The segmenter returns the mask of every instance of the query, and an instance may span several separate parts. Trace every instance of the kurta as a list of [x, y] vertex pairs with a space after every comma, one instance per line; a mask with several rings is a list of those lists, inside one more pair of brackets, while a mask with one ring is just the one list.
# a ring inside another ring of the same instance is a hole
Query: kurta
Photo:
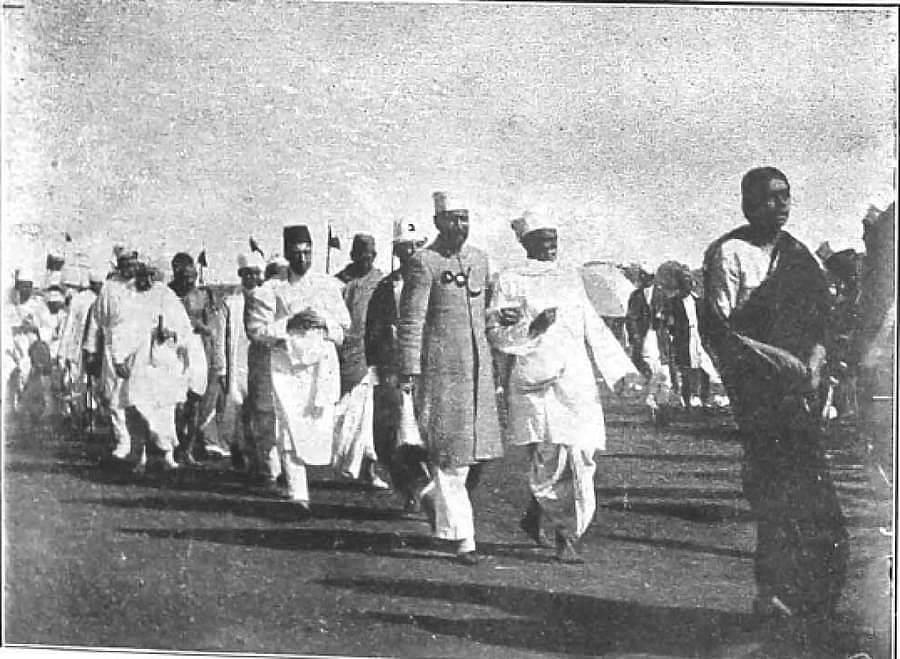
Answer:
[[[589, 450], [605, 450], [606, 436], [602, 405], [587, 347], [591, 349], [594, 364], [611, 389], [626, 374], [639, 374], [612, 332], [598, 315], [586, 295], [581, 277], [575, 270], [561, 267], [557, 263], [530, 260], [524, 267], [500, 274], [492, 300], [489, 314], [488, 335], [496, 349], [516, 356], [508, 384], [509, 436], [511, 443], [519, 445], [546, 441]], [[556, 307], [556, 321], [542, 336], [532, 339], [528, 337], [528, 325], [542, 310]], [[493, 311], [512, 307], [522, 310], [521, 320], [514, 326], [502, 327], [496, 321]]]
[[458, 254], [448, 254], [435, 244], [415, 254], [411, 259], [400, 302], [398, 333], [401, 373], [419, 375], [415, 397], [421, 431], [433, 461], [441, 468], [462, 466], [502, 456], [502, 442], [496, 408], [491, 355], [485, 328], [485, 303], [490, 275], [487, 256], [479, 249], [464, 245]]
[[367, 366], [365, 348], [366, 319], [370, 299], [383, 275], [380, 270], [373, 269], [363, 277], [348, 281], [343, 290], [343, 297], [349, 312], [351, 324], [340, 350], [341, 368], [341, 383], [343, 392], [348, 392], [364, 378], [367, 372]]
[[[350, 327], [350, 318], [342, 297], [340, 283], [331, 276], [309, 272], [302, 277], [291, 272], [288, 281], [255, 289], [252, 309], [248, 306], [247, 331], [251, 340], [267, 345], [270, 349], [271, 379], [278, 428], [277, 439], [282, 450], [291, 451], [306, 465], [330, 465], [332, 454], [334, 407], [340, 396], [340, 370], [335, 346], [343, 342], [345, 331]], [[328, 330], [287, 331], [287, 321], [309, 307], [325, 320]]]
[[[190, 321], [180, 300], [164, 284], [156, 283], [147, 291], [137, 291], [131, 282], [128, 287], [130, 294], [121, 306], [122, 320], [111, 329], [110, 352], [114, 362], [127, 364], [130, 368], [130, 376], [123, 382], [122, 397], [125, 406], [134, 406], [147, 422], [152, 433], [156, 434], [160, 449], [173, 450], [175, 446], [175, 406], [187, 396], [188, 380], [184, 362], [176, 355], [177, 347], [187, 347], [187, 340], [193, 333]], [[163, 329], [174, 332], [175, 336], [160, 343], [157, 338], [161, 317]]]
[[88, 320], [88, 316], [97, 296], [93, 291], [88, 289], [79, 292], [72, 297], [67, 317], [61, 332], [59, 348], [59, 357], [61, 361], [69, 364], [70, 376], [75, 379], [80, 377], [82, 370], [82, 352]]
[[131, 294], [130, 290], [126, 288], [126, 282], [117, 276], [106, 280], [101, 289], [92, 311], [94, 318], [89, 325], [89, 329], [85, 344], [92, 347], [98, 346], [96, 332], [100, 333], [100, 345], [102, 349], [101, 389], [104, 396], [109, 399], [112, 407], [118, 408], [117, 399], [119, 395], [120, 386], [120, 379], [116, 376], [113, 362], [109, 347], [110, 339], [113, 329], [121, 320], [121, 306]]

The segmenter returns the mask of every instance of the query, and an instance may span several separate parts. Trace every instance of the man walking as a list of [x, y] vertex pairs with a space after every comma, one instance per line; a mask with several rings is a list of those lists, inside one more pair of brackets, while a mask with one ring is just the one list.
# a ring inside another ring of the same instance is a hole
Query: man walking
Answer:
[[435, 487], [422, 504], [434, 510], [434, 530], [436, 537], [457, 542], [457, 559], [465, 565], [477, 564], [473, 512], [467, 484], [471, 472], [480, 462], [502, 456], [502, 445], [494, 395], [491, 355], [485, 332], [485, 301], [490, 275], [486, 253], [465, 244], [469, 233], [469, 210], [448, 208], [444, 193], [435, 193], [435, 225], [439, 234], [433, 244], [412, 256], [401, 296], [398, 327], [401, 385], [408, 391], [414, 391], [423, 438], [428, 447]]
[[515, 358], [506, 389], [511, 444], [528, 447], [530, 460], [529, 483], [532, 502], [520, 526], [538, 543], [543, 544], [543, 525], [554, 533], [557, 560], [570, 563], [583, 562], [573, 545], [589, 526], [597, 506], [594, 487], [595, 453], [606, 448], [604, 415], [593, 369], [594, 364], [610, 387], [618, 392], [637, 383], [640, 376], [616, 338], [596, 312], [585, 291], [582, 278], [575, 270], [557, 265], [557, 230], [547, 219], [530, 213], [514, 221], [512, 225], [529, 258], [527, 265], [499, 274], [488, 316], [488, 335], [496, 349]]
[[350, 324], [350, 318], [341, 296], [340, 283], [329, 275], [311, 272], [312, 244], [310, 233], [306, 225], [286, 226], [283, 233], [284, 248], [290, 267], [287, 281], [255, 289], [253, 308], [248, 308], [246, 327], [250, 341], [265, 344], [269, 349], [272, 399], [275, 412], [275, 442], [281, 454], [281, 465], [285, 475], [289, 499], [308, 510], [310, 502], [306, 466], [331, 464], [335, 406], [340, 396], [340, 374], [336, 346], [340, 345]]
[[747, 223], [721, 237], [707, 249], [704, 260], [704, 290], [709, 322], [705, 333], [720, 364], [719, 370], [729, 394], [744, 447], [743, 487], [758, 525], [755, 570], [758, 592], [753, 609], [759, 614], [828, 618], [835, 610], [847, 571], [848, 535], [821, 444], [817, 393], [825, 358], [824, 344], [829, 304], [826, 278], [808, 249], [782, 228], [789, 218], [791, 195], [787, 176], [773, 167], [764, 167], [748, 171], [741, 181], [742, 207]]
[[[88, 355], [88, 371], [93, 372], [97, 369], [101, 374], [101, 394], [110, 417], [114, 442], [113, 457], [119, 460], [126, 460], [131, 451], [131, 439], [126, 425], [125, 408], [122, 399], [122, 389], [123, 379], [116, 371], [110, 349], [112, 334], [115, 327], [122, 319], [121, 308], [127, 297], [133, 293], [126, 285], [133, 279], [137, 260], [137, 251], [120, 248], [116, 248], [117, 264], [116, 271], [104, 283], [92, 308], [92, 317], [89, 323], [85, 343], [85, 348]], [[95, 366], [99, 360], [100, 368]]]
[[379, 461], [389, 467], [393, 487], [403, 498], [404, 508], [408, 513], [418, 510], [420, 491], [431, 480], [422, 463], [427, 463], [427, 456], [413, 447], [396, 447], [402, 404], [399, 388], [400, 356], [397, 336], [399, 315], [398, 306], [412, 257], [425, 241], [412, 222], [396, 221], [394, 225], [393, 252], [399, 263], [398, 268], [380, 280], [371, 297], [366, 318], [365, 339], [365, 356], [368, 366], [375, 370], [376, 384], [374, 388], [374, 445]]

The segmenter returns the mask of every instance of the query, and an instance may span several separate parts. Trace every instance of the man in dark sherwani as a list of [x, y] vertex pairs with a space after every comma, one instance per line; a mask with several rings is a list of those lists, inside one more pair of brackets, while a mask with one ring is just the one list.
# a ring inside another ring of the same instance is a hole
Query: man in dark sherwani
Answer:
[[437, 538], [456, 541], [458, 561], [467, 565], [477, 564], [472, 507], [466, 482], [472, 468], [481, 462], [502, 456], [502, 445], [496, 407], [491, 351], [487, 341], [485, 326], [486, 295], [490, 276], [486, 253], [465, 244], [469, 233], [468, 209], [448, 207], [444, 193], [435, 193], [435, 225], [439, 233], [434, 243], [412, 257], [400, 302], [398, 337], [400, 352], [400, 383], [405, 390], [414, 390], [419, 424], [428, 451], [434, 487], [422, 500], [423, 507], [434, 512], [434, 533]]

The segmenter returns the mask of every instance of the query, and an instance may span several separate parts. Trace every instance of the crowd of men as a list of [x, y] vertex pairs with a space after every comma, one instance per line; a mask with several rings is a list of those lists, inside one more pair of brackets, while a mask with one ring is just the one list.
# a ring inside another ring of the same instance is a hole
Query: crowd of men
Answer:
[[[310, 509], [309, 466], [332, 465], [340, 474], [400, 493], [407, 510], [424, 512], [435, 538], [453, 542], [457, 561], [468, 566], [478, 562], [471, 496], [484, 463], [513, 450], [527, 451], [529, 502], [520, 526], [537, 544], [554, 546], [558, 561], [582, 562], [577, 546], [595, 513], [594, 456], [606, 446], [604, 415], [596, 373], [618, 395], [649, 389], [648, 401], [654, 406], [654, 383], [662, 370], [652, 345], [663, 331], [671, 338], [670, 362], [680, 375], [682, 403], [687, 407], [712, 405], [710, 379], [721, 376], [744, 446], [744, 489], [759, 528], [756, 556], [757, 613], [764, 616], [830, 616], [838, 600], [847, 566], [847, 534], [820, 440], [830, 318], [833, 301], [824, 271], [806, 248], [783, 229], [791, 208], [788, 177], [773, 167], [748, 171], [741, 183], [744, 224], [713, 242], [705, 254], [701, 295], [687, 270], [678, 280], [677, 292], [661, 303], [651, 298], [651, 272], [645, 272], [628, 304], [629, 355], [589, 301], [579, 272], [557, 260], [557, 228], [551, 219], [531, 211], [511, 222], [512, 235], [528, 257], [524, 265], [493, 274], [486, 253], [468, 244], [469, 212], [442, 193], [434, 193], [436, 238], [428, 246], [416, 222], [395, 222], [392, 251], [400, 267], [386, 275], [375, 268], [375, 239], [362, 233], [354, 237], [350, 264], [336, 276], [312, 271], [313, 236], [305, 225], [286, 226], [283, 231], [283, 256], [266, 261], [257, 250], [238, 257], [239, 289], [219, 295], [197, 284], [197, 263], [182, 252], [163, 265], [120, 246], [113, 273], [64, 268], [38, 299], [32, 292], [34, 278], [20, 270], [8, 324], [14, 407], [37, 424], [65, 415], [78, 427], [109, 419], [112, 459], [140, 471], [155, 461], [166, 471], [201, 458], [227, 456], [265, 490]], [[870, 334], [893, 332], [891, 310]]]

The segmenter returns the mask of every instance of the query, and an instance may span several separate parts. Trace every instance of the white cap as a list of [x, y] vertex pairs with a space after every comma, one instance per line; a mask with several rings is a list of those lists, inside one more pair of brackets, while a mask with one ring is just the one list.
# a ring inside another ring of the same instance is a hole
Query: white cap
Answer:
[[25, 282], [25, 281], [34, 283], [34, 272], [30, 267], [26, 266], [22, 266], [16, 270], [16, 281], [19, 282]]
[[61, 283], [70, 287], [83, 287], [85, 284], [87, 279], [87, 275], [83, 266], [73, 265], [64, 265], [61, 271]]
[[44, 294], [44, 298], [45, 302], [57, 302], [61, 303], [65, 301], [65, 297], [62, 291], [55, 287], [46, 291]]
[[287, 259], [280, 255], [277, 254], [270, 257], [267, 263], [267, 265], [275, 264], [281, 267], [285, 267], [289, 266]]
[[393, 243], [409, 242], [420, 243], [425, 242], [425, 237], [420, 231], [416, 223], [400, 219], [395, 219], [393, 227]]
[[527, 234], [537, 230], [548, 230], [557, 231], [557, 223], [550, 217], [548, 213], [538, 210], [530, 210], [524, 212], [522, 216], [513, 220], [511, 226], [516, 235], [517, 240], [522, 241]]
[[435, 211], [435, 215], [449, 211], [463, 211], [467, 212], [467, 206], [460, 199], [448, 197], [448, 193], [441, 191], [437, 191], [432, 194]]
[[266, 263], [262, 256], [256, 252], [252, 252], [249, 254], [240, 254], [237, 259], [239, 272], [245, 269], [255, 269], [261, 272], [265, 270]]

